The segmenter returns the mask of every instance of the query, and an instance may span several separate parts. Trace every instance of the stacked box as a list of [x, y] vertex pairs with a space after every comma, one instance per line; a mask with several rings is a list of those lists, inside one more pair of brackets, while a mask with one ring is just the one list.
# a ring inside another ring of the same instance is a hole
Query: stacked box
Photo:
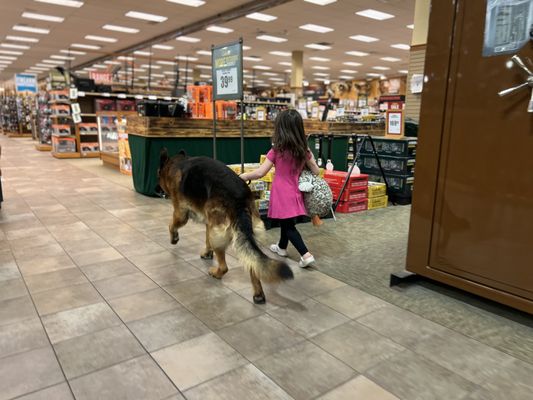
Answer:
[[387, 207], [388, 203], [388, 199], [386, 187], [384, 183], [379, 182], [369, 181], [368, 185], [368, 210]]
[[52, 136], [52, 140], [53, 150], [56, 153], [75, 153], [76, 151], [76, 140], [73, 138], [68, 137], [64, 137]]
[[385, 196], [381, 196], [372, 198], [368, 198], [368, 210], [370, 210], [387, 207], [388, 203], [388, 197], [386, 194]]
[[338, 205], [335, 211], [339, 213], [352, 213], [366, 210], [368, 206], [367, 202], [368, 188], [368, 175], [364, 174], [356, 175], [352, 175], [348, 177], [348, 173], [343, 171], [325, 171], [324, 175], [324, 179], [328, 184], [332, 191], [334, 200], [337, 201], [346, 179], [349, 179]]

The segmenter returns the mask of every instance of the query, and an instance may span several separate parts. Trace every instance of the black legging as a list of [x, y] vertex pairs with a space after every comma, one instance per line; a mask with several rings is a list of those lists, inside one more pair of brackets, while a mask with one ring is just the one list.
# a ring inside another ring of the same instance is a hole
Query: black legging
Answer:
[[287, 249], [289, 240], [297, 250], [302, 256], [309, 251], [304, 243], [302, 238], [295, 226], [295, 218], [290, 218], [288, 219], [279, 219], [281, 230], [281, 234], [280, 239], [278, 245], [281, 249]]

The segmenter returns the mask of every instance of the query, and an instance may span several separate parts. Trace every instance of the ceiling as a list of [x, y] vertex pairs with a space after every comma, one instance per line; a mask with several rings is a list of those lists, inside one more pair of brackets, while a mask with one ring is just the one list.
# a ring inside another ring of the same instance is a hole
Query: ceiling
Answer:
[[[406, 74], [409, 50], [390, 47], [395, 44], [410, 44], [412, 32], [407, 26], [413, 23], [415, 0], [341, 0], [322, 6], [301, 0], [293, 0], [260, 12], [277, 17], [269, 23], [242, 17], [220, 25], [234, 30], [227, 34], [201, 30], [187, 35], [200, 39], [198, 43], [188, 43], [173, 39], [159, 44], [172, 46], [171, 50], [150, 48], [153, 61], [173, 60], [178, 55], [199, 58], [190, 62], [189, 66], [210, 64], [210, 55], [196, 54], [198, 50], [209, 51], [212, 44], [220, 44], [233, 41], [242, 36], [245, 46], [251, 46], [244, 53], [245, 57], [258, 56], [260, 61], [244, 60], [245, 76], [251, 76], [253, 69], [256, 81], [265, 85], [283, 84], [289, 80], [291, 66], [278, 63], [291, 63], [291, 56], [272, 55], [271, 51], [291, 52], [295, 50], [304, 50], [304, 76], [307, 81], [314, 82], [320, 79], [339, 80], [368, 78], [368, 73], [396, 76]], [[64, 52], [68, 49], [85, 52], [85, 55], [72, 54], [72, 68], [104, 56], [221, 13], [233, 7], [249, 4], [249, 0], [216, 1], [206, 0], [203, 6], [191, 7], [164, 0], [81, 0], [85, 4], [77, 8], [49, 4], [34, 0], [0, 0], [0, 82], [12, 79], [14, 73], [23, 72], [47, 60], [62, 61], [56, 56], [70, 56]], [[159, 23], [148, 22], [124, 16], [130, 9], [167, 17], [166, 21]], [[360, 16], [355, 13], [368, 8], [391, 14], [395, 17], [381, 21]], [[62, 23], [23, 18], [24, 11], [65, 18]], [[49, 29], [50, 34], [42, 34], [16, 31], [11, 28], [16, 24]], [[101, 29], [106, 23], [138, 29], [138, 33], [125, 33]], [[300, 29], [304, 24], [313, 24], [334, 29], [326, 34]], [[281, 44], [256, 39], [261, 33], [288, 39]], [[84, 39], [87, 34], [117, 39], [116, 44]], [[349, 39], [355, 35], [366, 35], [380, 40], [369, 43]], [[37, 43], [24, 42], [7, 39], [6, 36], [19, 36], [39, 39]], [[161, 64], [151, 72], [161, 77], [163, 72], [172, 70], [172, 66]], [[312, 43], [328, 43], [331, 49], [316, 50], [305, 47]], [[70, 47], [75, 43], [101, 46], [97, 50]], [[148, 62], [148, 57], [135, 54], [137, 67]], [[29, 50], [5, 47], [4, 44], [28, 46]], [[3, 56], [17, 58], [11, 64], [2, 63]], [[348, 51], [366, 52], [366, 56], [347, 55]], [[310, 57], [325, 57], [328, 61], [315, 61]], [[205, 66], [202, 72], [205, 78], [211, 73]], [[271, 70], [258, 70], [254, 66], [265, 66]], [[391, 57], [399, 61], [385, 61], [383, 57]], [[362, 64], [357, 66], [344, 64], [347, 62]], [[13, 50], [22, 54], [5, 54]], [[262, 1], [254, 1], [255, 6]]]

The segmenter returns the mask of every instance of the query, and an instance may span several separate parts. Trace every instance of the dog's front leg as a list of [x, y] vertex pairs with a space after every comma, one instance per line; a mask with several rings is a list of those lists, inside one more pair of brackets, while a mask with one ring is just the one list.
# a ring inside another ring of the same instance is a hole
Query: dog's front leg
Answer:
[[174, 211], [171, 223], [169, 225], [170, 240], [171, 244], [177, 244], [179, 240], [179, 234], [178, 229], [185, 225], [188, 220], [188, 212], [185, 210], [175, 208]]
[[209, 230], [209, 225], [206, 225], [206, 245], [205, 250], [201, 253], [200, 257], [203, 259], [213, 259], [213, 250], [210, 242], [209, 235], [210, 235]]

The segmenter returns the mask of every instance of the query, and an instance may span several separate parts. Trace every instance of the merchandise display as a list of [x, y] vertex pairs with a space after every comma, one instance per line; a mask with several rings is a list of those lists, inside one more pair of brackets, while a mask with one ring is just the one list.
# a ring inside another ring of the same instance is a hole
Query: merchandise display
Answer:
[[31, 136], [35, 129], [36, 106], [35, 101], [35, 96], [29, 95], [18, 94], [16, 95], [6, 95], [0, 97], [0, 119], [4, 133], [16, 136], [20, 135], [25, 136]]

